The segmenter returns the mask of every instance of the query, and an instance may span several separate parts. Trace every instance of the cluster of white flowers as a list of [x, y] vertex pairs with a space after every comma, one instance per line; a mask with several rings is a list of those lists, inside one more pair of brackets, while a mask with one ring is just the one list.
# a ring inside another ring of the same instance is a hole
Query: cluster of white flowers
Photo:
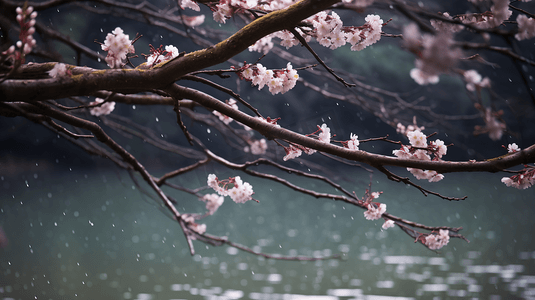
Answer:
[[417, 54], [418, 58], [415, 61], [415, 68], [410, 71], [410, 75], [419, 85], [435, 84], [439, 82], [439, 74], [448, 72], [454, 66], [462, 54], [460, 49], [453, 47], [453, 40], [450, 32], [439, 32], [436, 36], [428, 34], [421, 34], [416, 24], [412, 23], [405, 27], [403, 32], [404, 40], [404, 46], [413, 53]]
[[119, 27], [118, 27], [110, 33], [107, 34], [105, 42], [101, 45], [101, 49], [108, 52], [107, 56], [105, 60], [110, 68], [120, 68], [128, 53], [134, 53], [135, 51], [134, 47], [131, 40], [129, 39], [129, 35], [124, 34], [123, 30]]
[[425, 239], [425, 244], [428, 248], [432, 250], [436, 250], [441, 248], [448, 244], [450, 238], [449, 235], [449, 230], [444, 230], [440, 229], [438, 235], [433, 234], [429, 234]]
[[166, 45], [164, 51], [161, 46], [157, 49], [150, 45], [151, 56], [147, 56], [147, 63], [148, 67], [152, 67], [163, 62], [170, 60], [178, 56], [180, 54], [179, 53], [178, 49], [174, 46], [170, 45]]
[[[98, 117], [102, 115], [107, 115], [111, 113], [114, 109], [115, 107], [115, 103], [116, 102], [110, 101], [98, 106], [90, 108], [90, 114]], [[101, 103], [105, 100], [100, 98], [95, 98], [95, 101], [92, 102], [88, 105], [96, 105]]]
[[202, 201], [206, 202], [206, 209], [208, 210], [208, 214], [213, 215], [217, 210], [223, 203], [224, 201], [224, 197], [217, 194], [211, 193], [213, 194], [207, 194], [203, 196]]
[[[457, 32], [463, 29], [465, 27], [464, 26], [441, 21], [439, 20], [432, 19], [430, 22], [431, 24], [436, 30], [441, 31]], [[448, 12], [441, 13], [439, 12], [441, 16], [450, 20], [454, 20], [453, 19], [449, 14]]]
[[226, 19], [231, 18], [234, 13], [239, 10], [244, 10], [253, 9], [258, 6], [258, 0], [220, 0], [218, 4], [213, 7], [213, 16], [214, 20], [220, 23], [226, 23]]
[[20, 40], [15, 45], [25, 54], [29, 54], [34, 46], [36, 45], [36, 42], [32, 35], [35, 31], [35, 26], [36, 20], [37, 12], [33, 10], [33, 6], [28, 6], [24, 11], [20, 6], [15, 9], [17, 14], [16, 19], [19, 24], [21, 29], [19, 35]]
[[519, 33], [515, 34], [515, 38], [520, 41], [520, 40], [529, 39], [535, 37], [535, 19], [531, 18], [529, 18], [525, 15], [523, 14], [519, 14], [516, 20], [518, 24], [518, 32]]
[[364, 215], [367, 220], [376, 220], [380, 219], [382, 215], [386, 212], [386, 204], [382, 203], [377, 206], [379, 207], [377, 207], [371, 203], [367, 205], [368, 210], [364, 212]]
[[[230, 196], [233, 201], [237, 203], [244, 203], [252, 199], [252, 194], [254, 194], [252, 187], [249, 183], [243, 182], [239, 176], [234, 177], [227, 180], [218, 180], [215, 174], [209, 174], [207, 182], [208, 186], [214, 189], [219, 195], [224, 196]], [[228, 186], [232, 183], [233, 187], [229, 189]]]
[[25, 60], [23, 59], [24, 55], [29, 54], [36, 45], [36, 41], [33, 37], [33, 33], [35, 33], [35, 28], [34, 26], [36, 22], [37, 12], [33, 10], [33, 6], [29, 6], [25, 9], [18, 7], [16, 9], [17, 14], [16, 19], [20, 26], [19, 39], [16, 43], [16, 46], [19, 50], [16, 51], [15, 45], [10, 46], [7, 50], [1, 52], [2, 56], [13, 56], [15, 60], [19, 60], [22, 64]]
[[535, 167], [526, 167], [528, 168], [524, 169], [522, 173], [517, 174], [510, 177], [503, 177], [500, 181], [509, 187], [514, 187], [518, 189], [526, 189], [534, 185], [535, 185]]
[[[234, 120], [230, 117], [223, 114], [218, 111], [214, 110], [213, 113], [214, 115], [218, 116], [220, 120], [224, 123], [228, 125], [229, 124]], [[236, 100], [232, 98], [230, 98], [230, 99], [226, 101], [226, 104], [230, 106], [232, 108], [236, 110], [239, 110]]]
[[200, 11], [200, 7], [199, 6], [195, 1], [189, 0], [178, 0], [178, 4], [182, 10], [183, 9], [188, 8], [193, 10], [196, 11]]
[[[289, 147], [285, 147], [286, 154], [283, 158], [284, 161], [295, 158], [300, 157], [303, 151], [309, 155], [316, 153], [317, 150], [306, 147], [300, 145], [290, 144]], [[310, 135], [314, 135], [315, 133], [319, 132], [318, 136], [318, 140], [325, 143], [330, 143], [331, 135], [330, 129], [325, 123], [320, 126], [317, 124], [318, 130]], [[358, 146], [358, 139], [357, 144]]]
[[395, 222], [392, 220], [385, 220], [385, 221], [382, 226], [382, 227], [385, 231], [387, 229], [395, 226]]
[[[534, 185], [535, 185], [535, 166], [528, 166], [519, 173], [510, 177], [504, 177], [500, 180], [507, 186], [510, 187], [514, 187], [518, 189], [526, 189]], [[515, 153], [521, 150], [516, 143], [508, 145], [507, 149], [509, 153]]]
[[[192, 215], [188, 214], [184, 214], [183, 213], [182, 218], [186, 224], [187, 223], [189, 227], [190, 228], [194, 231], [199, 234], [204, 234], [206, 231], [206, 224], [199, 224], [195, 223], [195, 217]], [[195, 239], [194, 235], [190, 238]]]
[[325, 123], [320, 126], [322, 127], [318, 126], [318, 127], [321, 132], [318, 135], [318, 139], [323, 142], [326, 143], [330, 143], [331, 136], [330, 129]]
[[[393, 154], [398, 157], [404, 159], [409, 159], [427, 161], [432, 161], [431, 157], [428, 153], [434, 154], [434, 160], [438, 160], [442, 158], [442, 156], [446, 154], [447, 148], [444, 144], [444, 142], [438, 139], [427, 144], [427, 137], [419, 130], [407, 132], [407, 136], [411, 145], [411, 146], [402, 145], [401, 150], [394, 150]], [[425, 170], [413, 168], [407, 168], [407, 170], [413, 174], [418, 180], [426, 179], [430, 182], [436, 182], [442, 180], [444, 176], [432, 170]]]
[[418, 126], [417, 123], [416, 116], [413, 116], [413, 124], [410, 124], [406, 126], [401, 123], [397, 123], [396, 130], [396, 132], [401, 134], [407, 136], [408, 132], [417, 130], [422, 131], [426, 128], [423, 126]]
[[494, 113], [490, 107], [487, 107], [484, 111], [484, 116], [483, 118], [485, 122], [485, 127], [478, 130], [479, 127], [476, 127], [476, 134], [481, 132], [488, 133], [490, 138], [495, 141], [499, 140], [502, 138], [504, 130], [506, 129], [506, 124], [497, 118], [498, 113]]
[[[303, 36], [308, 43], [314, 37], [320, 45], [333, 49], [343, 46], [348, 43], [352, 45], [351, 51], [359, 51], [375, 43], [380, 40], [383, 21], [378, 15], [368, 15], [365, 19], [366, 23], [361, 26], [343, 26], [343, 23], [338, 14], [334, 12], [329, 13], [322, 11], [305, 20], [305, 22], [311, 23], [314, 30], [305, 32], [297, 29], [295, 30]], [[274, 44], [271, 39], [276, 38], [281, 39], [280, 45], [288, 48], [300, 44], [290, 31], [282, 30], [271, 34], [260, 39], [253, 45], [249, 47], [249, 51], [254, 51], [261, 52], [265, 54], [271, 50]]]
[[255, 155], [261, 155], [265, 154], [268, 146], [267, 147], [267, 143], [265, 139], [261, 139], [259, 140], [249, 141], [249, 146], [244, 148], [244, 152], [250, 152]]
[[351, 133], [350, 136], [350, 140], [348, 140], [345, 144], [346, 147], [351, 150], [359, 150], [359, 143], [358, 136]]
[[67, 72], [66, 64], [62, 63], [56, 63], [54, 67], [49, 71], [48, 72], [49, 76], [53, 78], [64, 76], [68, 73]]
[[463, 72], [464, 79], [466, 83], [466, 89], [472, 92], [478, 90], [482, 88], [490, 88], [491, 84], [490, 85], [490, 80], [488, 77], [482, 78], [482, 76], [475, 70], [468, 70]]
[[270, 92], [274, 95], [280, 93], [285, 93], [294, 87], [299, 77], [297, 71], [292, 66], [290, 62], [287, 65], [286, 69], [278, 70], [269, 70], [259, 63], [255, 65], [247, 64], [242, 67], [238, 70], [238, 74], [243, 80], [251, 81], [253, 85], [257, 85], [259, 90], [266, 86], [268, 86]]

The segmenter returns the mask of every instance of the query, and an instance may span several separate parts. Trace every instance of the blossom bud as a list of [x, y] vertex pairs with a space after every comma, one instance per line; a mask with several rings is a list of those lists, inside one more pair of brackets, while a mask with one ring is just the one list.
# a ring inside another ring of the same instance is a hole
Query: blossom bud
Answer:
[[20, 40], [16, 42], [16, 44], [17, 48], [21, 48], [22, 47], [22, 43]]
[[28, 6], [26, 10], [26, 14], [28, 14], [28, 15], [32, 13], [33, 11], [33, 7], [32, 6]]
[[22, 15], [20, 14], [19, 13], [16, 17], [17, 22], [21, 23], [22, 21]]
[[29, 54], [31, 52], [32, 48], [33, 47], [29, 44], [25, 44], [24, 47], [25, 48], [23, 50], [24, 54]]
[[30, 17], [33, 19], [35, 19], [37, 16], [37, 12], [32, 12], [34, 13], [31, 13]]
[[34, 26], [36, 22], [35, 19], [31, 19], [28, 23], [29, 26], [32, 27]]
[[7, 51], [7, 54], [11, 54], [15, 52], [15, 46], [13, 45], [9, 47]]
[[23, 14], [22, 13], [22, 8], [21, 7], [17, 7], [16, 9], [16, 13], [19, 15]]
[[29, 35], [33, 35], [31, 34], [35, 33], [35, 27], [30, 27], [27, 32], [28, 34]]

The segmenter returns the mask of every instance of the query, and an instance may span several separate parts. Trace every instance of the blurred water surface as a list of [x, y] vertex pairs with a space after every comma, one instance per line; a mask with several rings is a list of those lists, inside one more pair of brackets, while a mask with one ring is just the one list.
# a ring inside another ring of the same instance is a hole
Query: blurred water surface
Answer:
[[[88, 173], [71, 171], [63, 174], [29, 173], [13, 178], [1, 177], [0, 225], [9, 241], [0, 251], [0, 299], [419, 299], [452, 299], [459, 298], [492, 299], [535, 298], [535, 258], [533, 190], [517, 190], [505, 187], [497, 174], [446, 174], [444, 181], [433, 186], [440, 193], [455, 196], [467, 195], [469, 199], [459, 202], [449, 202], [433, 197], [424, 197], [420, 192], [375, 175], [372, 189], [385, 191], [378, 200], [387, 204], [387, 211], [395, 215], [429, 225], [461, 226], [470, 244], [455, 238], [438, 254], [415, 243], [397, 227], [382, 232], [381, 222], [365, 221], [362, 210], [343, 203], [307, 197], [274, 183], [242, 175], [243, 179], [250, 182], [260, 203], [235, 204], [228, 198], [215, 215], [200, 221], [207, 224], [209, 234], [227, 235], [231, 240], [264, 252], [291, 255], [327, 256], [341, 252], [343, 259], [312, 262], [292, 262], [261, 258], [230, 247], [209, 247], [194, 241], [196, 255], [191, 256], [182, 232], [154, 201], [143, 196], [127, 174], [102, 171]], [[171, 193], [179, 200], [179, 211], [204, 213], [203, 203], [185, 194]], [[207, 172], [200, 171], [182, 180], [183, 185], [194, 188], [204, 185]], [[284, 174], [298, 184], [323, 191], [336, 192], [329, 188]], [[347, 187], [362, 196], [367, 185]], [[366, 179], [369, 175], [356, 173]]]

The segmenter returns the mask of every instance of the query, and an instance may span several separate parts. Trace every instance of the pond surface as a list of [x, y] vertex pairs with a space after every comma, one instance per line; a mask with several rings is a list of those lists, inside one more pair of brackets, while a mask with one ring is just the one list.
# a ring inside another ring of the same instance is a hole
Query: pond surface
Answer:
[[[307, 197], [274, 183], [240, 175], [253, 185], [258, 203], [251, 202], [239, 205], [227, 199], [216, 214], [199, 222], [207, 224], [208, 233], [228, 236], [230, 240], [263, 252], [290, 255], [326, 256], [341, 253], [344, 259], [310, 262], [292, 262], [261, 258], [230, 247], [210, 247], [194, 241], [196, 254], [191, 256], [181, 230], [154, 201], [142, 195], [126, 173], [100, 172], [88, 173], [72, 171], [53, 176], [44, 172], [30, 170], [16, 178], [1, 176], [0, 225], [7, 240], [0, 249], [0, 299], [421, 299], [492, 299], [535, 298], [535, 244], [532, 231], [535, 227], [534, 189], [522, 191], [505, 187], [497, 174], [446, 174], [444, 181], [433, 186], [436, 191], [452, 196], [468, 195], [468, 199], [460, 202], [450, 202], [422, 194], [414, 189], [387, 180], [380, 174], [375, 175], [372, 189], [385, 191], [378, 200], [385, 202], [389, 213], [428, 225], [461, 226], [470, 243], [455, 238], [437, 254], [416, 243], [398, 228], [381, 231], [381, 222], [365, 221], [362, 210], [343, 203]], [[179, 211], [204, 213], [203, 204], [189, 195], [171, 192], [180, 203]], [[194, 188], [205, 184], [208, 171], [198, 171], [181, 184]], [[308, 183], [287, 174], [292, 180], [307, 187], [333, 192], [319, 183]], [[361, 196], [367, 184], [346, 186]], [[364, 182], [369, 175], [356, 173]], [[221, 173], [221, 178], [239, 174]]]

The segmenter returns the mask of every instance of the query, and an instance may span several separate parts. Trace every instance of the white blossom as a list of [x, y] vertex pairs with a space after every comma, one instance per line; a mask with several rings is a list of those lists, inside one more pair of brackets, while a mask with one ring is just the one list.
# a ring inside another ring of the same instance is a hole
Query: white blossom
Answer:
[[432, 250], [436, 250], [441, 248], [448, 244], [450, 238], [449, 235], [449, 231], [440, 229], [438, 234], [437, 235], [433, 234], [429, 234], [425, 239], [425, 244], [428, 248]]
[[319, 136], [319, 140], [325, 143], [330, 143], [331, 136], [330, 129], [325, 123], [323, 124], [322, 124], [320, 128], [321, 132], [317, 135]]
[[359, 150], [359, 145], [358, 136], [351, 133], [350, 135], [350, 139], [351, 140], [347, 141], [347, 148], [349, 148], [351, 150]]
[[[115, 102], [111, 101], [109, 101], [101, 105], [90, 108], [90, 114], [98, 117], [102, 115], [107, 115], [111, 113], [114, 110], [115, 106]], [[104, 102], [104, 99], [99, 98], [95, 98], [95, 101], [92, 102], [88, 105], [95, 105]]]
[[529, 18], [525, 15], [523, 14], [519, 14], [516, 20], [518, 24], [518, 32], [519, 33], [515, 34], [515, 38], [520, 41], [520, 40], [529, 39], [535, 37], [535, 19], [531, 18]]
[[49, 71], [48, 72], [49, 76], [53, 78], [65, 76], [67, 73], [67, 71], [66, 64], [62, 63], [56, 63], [54, 67]]
[[383, 223], [382, 227], [385, 231], [387, 229], [395, 226], [395, 222], [392, 220], [386, 220], [384, 224]]
[[371, 203], [367, 205], [368, 210], [364, 212], [364, 215], [367, 220], [376, 220], [380, 218], [381, 218], [382, 214], [386, 212], [386, 204], [382, 203], [377, 208], [372, 204]]
[[509, 144], [507, 148], [508, 149], [508, 153], [513, 153], [517, 152], [521, 150], [516, 143], [512, 143], [514, 144]]
[[222, 205], [224, 201], [224, 197], [217, 194], [211, 193], [213, 194], [207, 194], [203, 196], [202, 200], [206, 202], [206, 210], [207, 208], [209, 214], [212, 215], [216, 212], [218, 208]]

